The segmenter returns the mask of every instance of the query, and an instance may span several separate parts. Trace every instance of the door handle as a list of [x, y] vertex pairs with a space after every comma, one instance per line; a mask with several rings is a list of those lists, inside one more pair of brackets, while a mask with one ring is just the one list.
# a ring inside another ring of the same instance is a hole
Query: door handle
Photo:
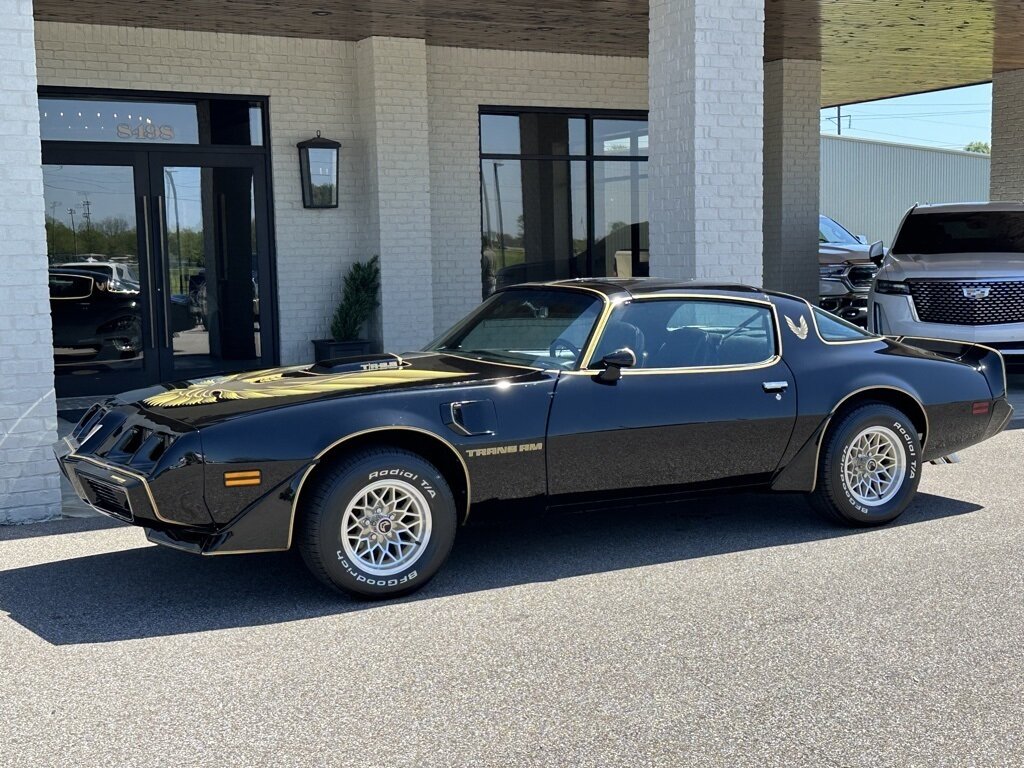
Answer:
[[765, 393], [781, 393], [787, 390], [789, 386], [789, 381], [766, 381], [761, 384]]
[[[156, 285], [155, 265], [153, 261], [151, 240], [152, 236], [150, 209], [150, 200], [148, 195], [142, 195], [145, 256], [147, 279], [151, 285]], [[150, 337], [151, 346], [155, 351], [157, 347], [156, 310], [151, 290], [145, 300], [148, 308]]]
[[164, 195], [157, 196], [158, 204], [158, 220], [159, 227], [161, 259], [165, 267], [155, 284], [157, 292], [163, 297], [164, 331], [164, 338], [165, 348], [172, 349], [171, 322], [171, 312], [169, 290], [169, 276], [168, 268], [169, 258], [167, 243], [166, 210]]

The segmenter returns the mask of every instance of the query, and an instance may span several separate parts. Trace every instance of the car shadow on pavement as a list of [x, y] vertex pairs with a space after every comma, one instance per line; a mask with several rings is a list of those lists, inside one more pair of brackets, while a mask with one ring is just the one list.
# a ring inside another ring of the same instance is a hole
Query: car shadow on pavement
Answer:
[[[713, 556], [726, 553], [872, 533], [881, 529], [851, 529], [834, 526], [813, 514], [800, 496], [743, 494], [672, 503], [575, 512], [490, 513], [460, 531], [450, 561], [430, 584], [412, 596], [388, 603], [358, 601], [334, 594], [314, 581], [293, 553], [203, 558], [173, 550], [148, 546], [0, 571], [0, 611], [41, 638], [55, 645], [107, 642], [279, 623], [523, 584]], [[980, 505], [921, 493], [895, 525], [915, 525], [980, 510]]]

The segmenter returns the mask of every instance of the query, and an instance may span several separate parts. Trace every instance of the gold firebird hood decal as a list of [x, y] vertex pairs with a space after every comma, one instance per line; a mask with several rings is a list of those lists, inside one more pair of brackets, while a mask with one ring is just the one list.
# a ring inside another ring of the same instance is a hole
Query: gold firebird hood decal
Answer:
[[375, 387], [437, 381], [466, 375], [459, 372], [445, 372], [405, 368], [325, 374], [293, 375], [306, 370], [308, 365], [230, 375], [197, 382], [185, 388], [172, 390], [144, 399], [146, 405], [158, 407], [174, 407], [202, 405], [234, 400], [304, 396]]

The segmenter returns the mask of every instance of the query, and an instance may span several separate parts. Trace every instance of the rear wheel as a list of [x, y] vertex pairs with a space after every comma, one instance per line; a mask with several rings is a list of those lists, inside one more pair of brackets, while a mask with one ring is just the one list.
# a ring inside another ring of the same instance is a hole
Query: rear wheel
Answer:
[[339, 591], [367, 598], [395, 597], [418, 589], [437, 573], [449, 555], [456, 531], [455, 500], [444, 477], [433, 465], [414, 453], [396, 449], [375, 449], [359, 453], [325, 469], [325, 473], [317, 479], [300, 524], [299, 550], [308, 568], [322, 582]]
[[882, 525], [896, 519], [907, 507], [915, 494], [920, 480], [921, 462], [921, 448], [916, 429], [910, 419], [898, 409], [879, 403], [868, 403], [849, 412], [830, 428], [824, 439], [818, 473], [816, 489], [810, 497], [813, 506], [830, 518], [854, 526]]

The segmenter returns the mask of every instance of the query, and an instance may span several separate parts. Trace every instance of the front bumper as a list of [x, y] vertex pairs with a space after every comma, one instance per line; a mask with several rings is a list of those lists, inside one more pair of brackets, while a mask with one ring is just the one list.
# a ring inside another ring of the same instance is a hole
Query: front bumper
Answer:
[[142, 525], [162, 522], [158, 507], [145, 477], [130, 470], [107, 463], [93, 457], [76, 455], [78, 444], [74, 438], [68, 437], [59, 442], [55, 447], [55, 455], [62, 472], [69, 481], [78, 496], [95, 511], [123, 522]]
[[[159, 438], [170, 434], [172, 446], [167, 451], [168, 462], [157, 461], [151, 466], [139, 465], [139, 454], [148, 451], [148, 438], [137, 437], [138, 449], [132, 452], [118, 449], [126, 443], [133, 447], [131, 431], [156, 427], [170, 429], [167, 423], [156, 424], [131, 406], [117, 407], [100, 406], [90, 410], [76, 429], [53, 448], [60, 467], [79, 497], [98, 513], [145, 529], [148, 540], [161, 545], [205, 555], [274, 551], [290, 549], [299, 487], [316, 462], [294, 462], [264, 465], [264, 476], [271, 479], [265, 488], [224, 488], [216, 499], [220, 502], [221, 522], [213, 521], [204, 494], [204, 462], [201, 455], [188, 447], [199, 448], [197, 432], [155, 433]], [[240, 495], [249, 490], [257, 491], [251, 495]], [[229, 465], [220, 465], [220, 475]]]
[[1013, 323], [993, 325], [963, 325], [921, 322], [917, 317], [911, 296], [871, 293], [868, 310], [868, 329], [876, 333], [889, 336], [927, 337], [981, 344], [994, 348], [1012, 362], [1024, 362], [1024, 323]]

